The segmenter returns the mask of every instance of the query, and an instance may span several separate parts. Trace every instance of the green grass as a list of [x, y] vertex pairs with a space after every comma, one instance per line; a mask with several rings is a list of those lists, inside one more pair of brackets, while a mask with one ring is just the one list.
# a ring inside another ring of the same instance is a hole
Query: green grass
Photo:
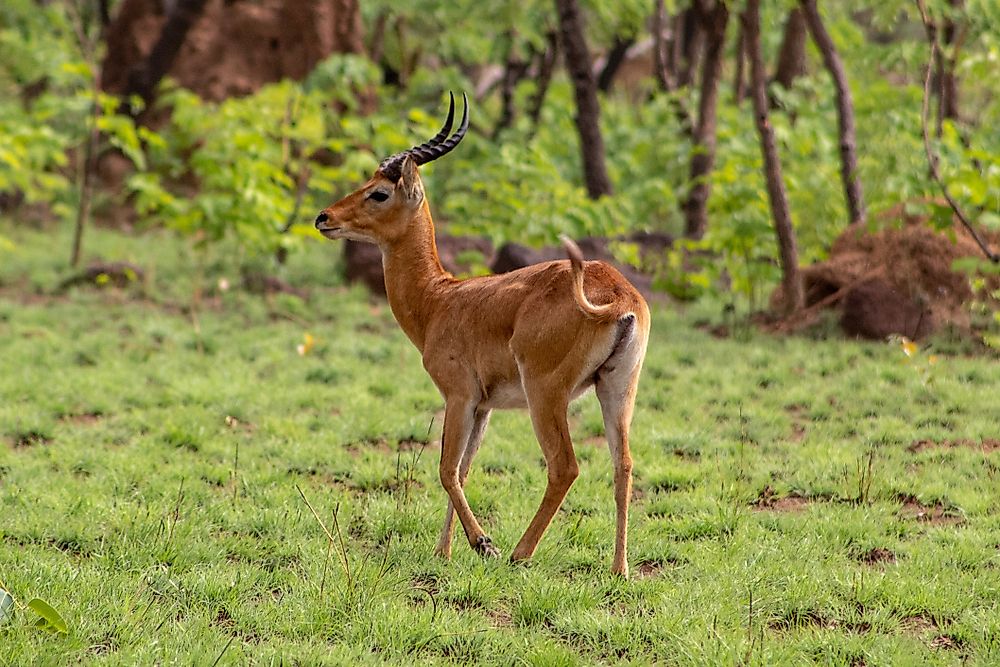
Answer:
[[[86, 243], [108, 259], [132, 259], [150, 274], [141, 288], [83, 287], [55, 295], [69, 241], [63, 232], [31, 232], [7, 226], [2, 231], [19, 246], [0, 258], [0, 584], [20, 602], [14, 617], [0, 627], [0, 664], [204, 664], [237, 665], [396, 663], [577, 664], [935, 665], [1000, 663], [1000, 453], [981, 447], [1000, 436], [1000, 362], [985, 357], [943, 356], [934, 366], [907, 364], [898, 346], [751, 335], [748, 340], [716, 339], [693, 325], [711, 306], [688, 311], [658, 305], [632, 434], [637, 489], [631, 517], [631, 582], [611, 577], [613, 518], [612, 479], [597, 402], [589, 395], [570, 408], [582, 473], [529, 566], [480, 560], [458, 536], [451, 563], [431, 555], [446, 505], [436, 472], [441, 400], [385, 305], [338, 284], [336, 244], [315, 244], [292, 259], [283, 276], [312, 295], [259, 297], [242, 292], [230, 247], [215, 248], [202, 258], [168, 236], [92, 233]], [[542, 460], [525, 413], [496, 413], [468, 482], [469, 503], [500, 548], [509, 554], [538, 504], [546, 480]], [[27, 602], [35, 596], [52, 604], [69, 624], [68, 636], [36, 630]], [[336, 538], [335, 511], [350, 573], [301, 496], [300, 489]], [[197, 263], [208, 286], [196, 315], [189, 308]], [[317, 343], [304, 357], [295, 351], [308, 331]]]

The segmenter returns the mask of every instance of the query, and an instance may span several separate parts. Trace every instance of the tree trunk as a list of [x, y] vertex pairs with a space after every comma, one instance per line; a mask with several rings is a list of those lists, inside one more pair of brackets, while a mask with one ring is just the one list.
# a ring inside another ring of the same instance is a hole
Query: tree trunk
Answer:
[[512, 32], [508, 35], [509, 47], [504, 70], [500, 83], [501, 89], [501, 111], [491, 137], [496, 140], [504, 129], [508, 128], [513, 121], [515, 115], [514, 100], [515, 87], [527, 75], [531, 61], [531, 57], [523, 59], [519, 56], [516, 41], [516, 37]]
[[533, 134], [539, 122], [541, 112], [554, 69], [558, 54], [558, 38], [556, 32], [548, 32], [547, 37], [547, 48], [539, 54], [539, 60], [536, 90], [530, 101], [529, 114]]
[[712, 7], [704, 7], [700, 14], [703, 24], [700, 31], [704, 36], [704, 50], [702, 64], [698, 118], [693, 137], [694, 145], [690, 163], [690, 177], [691, 189], [683, 205], [686, 221], [685, 235], [690, 238], [699, 239], [704, 235], [707, 224], [707, 203], [710, 190], [709, 176], [714, 164], [716, 144], [716, 113], [718, 98], [718, 84], [721, 74], [726, 30], [729, 14], [727, 7], [722, 1], [717, 0]]
[[689, 86], [693, 81], [699, 55], [702, 51], [704, 36], [700, 19], [698, 5], [701, 0], [695, 0], [692, 5], [675, 17], [674, 44], [674, 63], [677, 87]]
[[733, 87], [733, 93], [734, 103], [738, 106], [741, 104], [746, 94], [745, 63], [746, 59], [745, 34], [741, 24], [738, 30], [737, 42], [735, 49], [735, 58], [736, 60], [734, 72]]
[[98, 15], [102, 34], [110, 24], [111, 20], [110, 13], [109, 0], [98, 0]]
[[600, 114], [596, 84], [592, 71], [590, 55], [585, 41], [582, 18], [576, 0], [555, 0], [565, 61], [574, 87], [577, 112], [575, 120], [579, 134], [585, 182], [589, 197], [596, 199], [612, 193], [612, 186], [606, 170], [604, 146], [599, 124]]
[[794, 8], [788, 14], [784, 29], [783, 39], [781, 44], [775, 69], [774, 81], [778, 83], [785, 89], [791, 89], [795, 79], [806, 73], [805, 47], [806, 43], [807, 28], [804, 12], [799, 8]]
[[[137, 94], [143, 101], [147, 109], [154, 98], [156, 86], [170, 69], [176, 56], [184, 42], [188, 31], [201, 14], [206, 4], [206, 0], [178, 0], [173, 10], [169, 15], [153, 48], [145, 60], [133, 67], [128, 75], [124, 98]], [[130, 111], [135, 115], [135, 110]]]
[[613, 44], [607, 55], [604, 65], [597, 78], [597, 85], [598, 89], [604, 92], [610, 91], [615, 75], [623, 62], [628, 50], [635, 42], [635, 36], [624, 37], [616, 36]]
[[653, 35], [654, 48], [653, 57], [653, 73], [659, 85], [660, 89], [669, 92], [676, 88], [676, 82], [672, 71], [670, 55], [673, 42], [665, 37], [667, 22], [666, 12], [663, 0], [654, 0], [654, 10], [651, 27]]
[[768, 118], [769, 111], [766, 88], [766, 75], [760, 45], [760, 33], [759, 0], [747, 0], [746, 8], [741, 15], [746, 41], [751, 70], [750, 90], [763, 158], [769, 201], [778, 241], [783, 278], [782, 282], [786, 315], [799, 310], [804, 306], [804, 292], [799, 273], [796, 236], [792, 225], [774, 133]]
[[835, 88], [838, 116], [839, 143], [841, 159], [841, 176], [851, 223], [866, 221], [866, 208], [857, 164], [855, 123], [852, 97], [848, 83], [845, 69], [833, 42], [822, 21], [817, 6], [816, 0], [800, 0], [810, 32], [822, 56], [825, 67], [829, 72]]
[[367, 51], [369, 59], [375, 64], [379, 64], [384, 54], [385, 38], [385, 32], [389, 17], [389, 10], [383, 10], [376, 18], [373, 27], [372, 32]]
[[345, 53], [364, 53], [363, 32], [363, 27], [360, 8], [360, 0], [332, 0], [333, 20], [333, 32], [334, 44], [338, 45], [338, 50]]
[[[966, 26], [957, 24], [951, 14], [943, 22], [942, 34], [943, 48], [939, 51], [938, 66], [938, 93], [939, 103], [936, 132], [939, 138], [942, 132], [942, 124], [944, 119], [957, 120], [959, 116], [958, 101], [958, 89], [956, 71], [958, 55], [963, 43], [966, 32]], [[964, 0], [949, 0], [949, 4], [953, 12], [958, 13], [964, 9]]]

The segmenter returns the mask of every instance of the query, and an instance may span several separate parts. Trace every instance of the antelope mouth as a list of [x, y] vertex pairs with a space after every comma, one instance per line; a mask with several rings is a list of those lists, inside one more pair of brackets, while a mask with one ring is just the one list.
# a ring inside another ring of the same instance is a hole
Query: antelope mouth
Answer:
[[329, 215], [324, 211], [317, 216], [315, 223], [315, 228], [326, 237], [331, 238], [339, 238], [338, 234], [342, 231], [342, 227], [332, 222]]

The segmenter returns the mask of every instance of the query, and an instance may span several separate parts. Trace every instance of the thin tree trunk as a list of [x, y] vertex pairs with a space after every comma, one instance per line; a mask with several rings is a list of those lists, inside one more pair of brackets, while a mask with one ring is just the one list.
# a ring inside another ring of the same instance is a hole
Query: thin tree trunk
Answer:
[[784, 28], [783, 39], [778, 54], [775, 70], [774, 81], [780, 84], [784, 89], [790, 89], [796, 79], [806, 73], [805, 49], [807, 32], [806, 20], [803, 11], [799, 8], [793, 8], [788, 14]]
[[331, 0], [333, 15], [333, 42], [339, 52], [360, 54], [364, 52], [363, 26], [360, 8], [360, 0]]
[[96, 169], [97, 156], [100, 133], [98, 126], [98, 120], [100, 113], [100, 107], [98, 103], [99, 85], [99, 78], [95, 78], [94, 97], [92, 102], [93, 108], [89, 121], [90, 128], [85, 142], [80, 177], [80, 201], [77, 209], [70, 265], [75, 268], [79, 263], [82, 250], [83, 233], [90, 216], [91, 206], [93, 195], [93, 175]]
[[517, 84], [527, 75], [532, 58], [523, 59], [518, 56], [517, 52], [516, 37], [512, 32], [508, 34], [509, 48], [503, 75], [500, 82], [501, 90], [501, 111], [491, 137], [496, 140], [502, 131], [510, 126], [515, 116], [514, 99], [514, 94]]
[[612, 193], [612, 186], [606, 170], [604, 146], [599, 124], [600, 112], [596, 85], [591, 66], [591, 58], [585, 41], [582, 17], [576, 0], [555, 0], [565, 61], [574, 87], [577, 111], [575, 119], [579, 135], [585, 182], [589, 197], [596, 199]]
[[628, 50], [635, 43], [635, 35], [627, 37], [616, 36], [613, 44], [607, 55], [605, 63], [597, 77], [597, 85], [598, 89], [604, 92], [610, 91], [615, 75], [623, 62]]
[[745, 35], [741, 24], [738, 30], [737, 42], [735, 49], [735, 58], [736, 60], [734, 72], [733, 87], [733, 96], [735, 104], [739, 106], [742, 102], [746, 94], [745, 58]]
[[98, 0], [98, 15], [102, 34], [108, 27], [111, 21], [109, 4], [109, 0]]
[[669, 56], [673, 41], [664, 38], [667, 21], [666, 12], [663, 0], [654, 0], [654, 10], [652, 20], [652, 30], [654, 46], [653, 59], [653, 73], [659, 85], [660, 89], [669, 92], [676, 88], [676, 82], [671, 68]]
[[536, 90], [531, 99], [529, 107], [529, 115], [533, 134], [538, 125], [542, 108], [553, 74], [558, 54], [558, 40], [557, 33], [553, 31], [547, 34], [547, 46], [544, 51], [539, 54], [539, 60]]
[[850, 223], [866, 221], [866, 209], [861, 181], [858, 171], [856, 149], [856, 137], [853, 101], [847, 79], [846, 71], [834, 44], [823, 23], [815, 0], [800, 0], [812, 38], [821, 52], [825, 67], [829, 72], [835, 88], [838, 116], [838, 127], [841, 162], [841, 176], [846, 198]]
[[87, 27], [82, 15], [73, 8], [72, 22], [79, 49], [94, 73], [91, 83], [91, 106], [87, 121], [88, 132], [83, 145], [83, 155], [80, 162], [79, 179], [80, 200], [77, 208], [70, 262], [71, 267], [77, 267], [81, 256], [84, 230], [90, 218], [93, 194], [93, 178], [96, 168], [100, 139], [99, 119], [101, 115], [100, 95], [102, 88], [103, 69], [98, 62], [95, 52], [98, 46], [88, 35]]
[[370, 60], [375, 64], [379, 64], [384, 54], [385, 36], [385, 32], [389, 17], [389, 11], [383, 10], [377, 17], [374, 23], [368, 49], [368, 55]]
[[178, 0], [173, 10], [168, 16], [157, 41], [146, 59], [134, 67], [128, 74], [124, 99], [137, 94], [143, 101], [147, 108], [154, 98], [156, 86], [171, 67], [175, 58], [186, 38], [187, 33], [202, 13], [207, 0]]
[[760, 45], [760, 33], [759, 0], [747, 0], [746, 8], [741, 15], [747, 46], [747, 51], [751, 69], [750, 89], [763, 158], [769, 201], [778, 242], [783, 278], [782, 282], [786, 314], [794, 313], [804, 307], [804, 291], [799, 272], [796, 236], [792, 225], [774, 133], [768, 117], [769, 112], [766, 88], [766, 75]]
[[675, 60], [676, 82], [678, 87], [690, 86], [694, 79], [694, 73], [697, 68], [699, 55], [702, 51], [704, 37], [698, 5], [701, 0], [694, 0], [691, 5], [679, 15], [675, 24], [679, 29], [675, 30], [675, 54], [680, 56]]
[[[942, 39], [944, 47], [939, 53], [938, 63], [938, 89], [939, 105], [936, 131], [938, 138], [942, 135], [944, 119], [959, 120], [958, 95], [958, 85], [956, 73], [958, 54], [964, 41], [966, 25], [958, 26], [952, 16], [948, 16], [944, 22], [942, 32]], [[964, 9], [964, 0], [949, 0], [949, 4], [952, 10], [957, 13]]]
[[727, 7], [722, 1], [716, 0], [713, 7], [704, 7], [700, 15], [703, 21], [704, 51], [702, 62], [698, 118], [693, 137], [694, 149], [691, 156], [689, 178], [691, 189], [683, 205], [686, 221], [685, 236], [699, 240], [704, 234], [707, 226], [707, 203], [710, 191], [709, 176], [714, 164], [716, 144], [716, 114], [718, 99], [718, 84], [721, 74], [726, 30], [729, 14]]
[[[676, 92], [679, 86], [678, 77], [679, 64], [683, 57], [683, 40], [682, 31], [684, 14], [678, 14], [670, 19], [669, 40], [664, 37], [668, 21], [666, 15], [663, 0], [654, 0], [653, 28], [654, 40], [654, 74], [660, 89], [668, 93]], [[694, 124], [684, 99], [676, 95], [672, 95], [667, 100], [673, 109], [683, 134], [690, 137], [694, 137]]]

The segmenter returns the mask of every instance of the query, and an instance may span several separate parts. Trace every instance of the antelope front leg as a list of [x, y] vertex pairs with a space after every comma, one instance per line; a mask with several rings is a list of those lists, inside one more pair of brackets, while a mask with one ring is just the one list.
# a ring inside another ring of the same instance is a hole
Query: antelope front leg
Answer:
[[[461, 472], [460, 468], [464, 467], [467, 474], [468, 468], [464, 465], [463, 456], [474, 438], [476, 419], [476, 401], [447, 398], [442, 439], [442, 449], [439, 470], [441, 482], [450, 499], [448, 516], [445, 527], [448, 539], [447, 550], [450, 552], [451, 510], [456, 512], [471, 546], [477, 552], [485, 556], [499, 556], [499, 552], [493, 545], [491, 540], [484, 532], [471, 510], [465, 497], [462, 485], [465, 476]], [[442, 534], [439, 549], [446, 536]], [[467, 459], [471, 465], [471, 454]], [[481, 428], [485, 429], [485, 420]]]
[[[473, 424], [469, 438], [462, 455], [459, 472], [459, 484], [463, 489], [468, 475], [472, 460], [480, 447], [490, 415], [490, 410], [476, 410]], [[435, 549], [435, 554], [446, 559], [451, 558], [455, 515], [454, 505], [449, 498], [447, 505], [444, 524], [438, 543]]]

